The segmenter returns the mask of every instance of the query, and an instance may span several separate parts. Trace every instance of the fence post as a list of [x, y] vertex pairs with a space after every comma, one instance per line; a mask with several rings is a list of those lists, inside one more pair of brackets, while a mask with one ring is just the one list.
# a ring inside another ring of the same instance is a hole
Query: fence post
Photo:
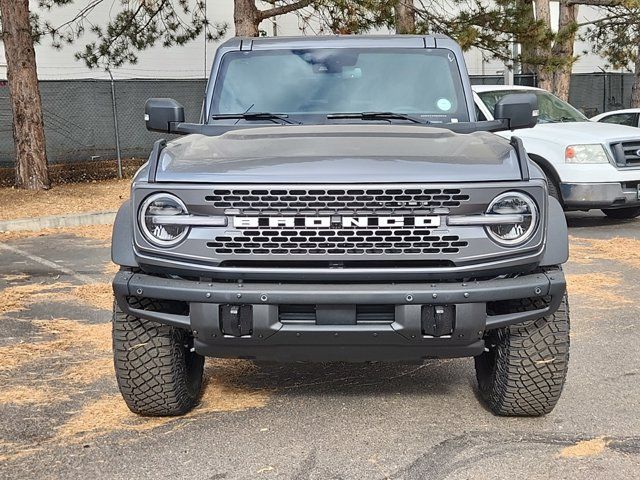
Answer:
[[115, 136], [117, 156], [118, 178], [122, 179], [123, 177], [121, 154], [119, 136], [119, 129], [117, 115], [117, 110], [114, 79], [111, 70], [107, 68], [110, 78], [111, 93], [112, 101], [112, 109], [113, 115]]

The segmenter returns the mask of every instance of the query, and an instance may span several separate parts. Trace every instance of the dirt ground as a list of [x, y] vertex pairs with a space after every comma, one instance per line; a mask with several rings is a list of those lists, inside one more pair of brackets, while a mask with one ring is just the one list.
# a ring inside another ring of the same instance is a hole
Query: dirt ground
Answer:
[[60, 184], [48, 190], [36, 192], [12, 188], [0, 188], [0, 204], [4, 206], [0, 211], [0, 221], [4, 220], [90, 212], [116, 211], [125, 200], [129, 197], [130, 179], [108, 180], [92, 182]]
[[348, 479], [586, 478], [640, 479], [640, 371], [637, 360], [640, 349], [640, 306], [636, 286], [640, 268], [640, 221], [616, 223], [597, 215], [571, 215], [571, 261], [566, 267], [572, 311], [572, 355], [568, 380], [561, 402], [553, 413], [540, 419], [513, 419], [493, 417], [478, 401], [471, 359], [429, 361], [422, 365], [368, 364], [256, 364], [243, 360], [206, 360], [206, 390], [197, 409], [183, 418], [144, 418], [131, 414], [119, 395], [112, 367], [110, 316], [112, 301], [110, 281], [116, 267], [109, 262], [108, 228], [86, 227], [0, 237], [0, 478], [144, 478], [241, 479], [247, 478]]

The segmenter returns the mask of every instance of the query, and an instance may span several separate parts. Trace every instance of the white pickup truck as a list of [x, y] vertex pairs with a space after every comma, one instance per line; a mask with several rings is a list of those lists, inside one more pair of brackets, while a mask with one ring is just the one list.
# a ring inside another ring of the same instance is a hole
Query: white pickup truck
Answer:
[[[511, 93], [535, 93], [539, 103], [539, 122], [534, 128], [519, 130], [517, 134], [522, 140], [529, 155], [545, 172], [549, 180], [550, 193], [560, 200], [565, 210], [578, 210], [601, 209], [607, 216], [618, 219], [630, 219], [640, 215], [640, 131], [636, 128], [620, 125], [592, 122], [572, 106], [544, 90], [530, 87], [495, 85], [473, 86], [477, 120], [492, 120], [494, 106], [504, 96]], [[498, 135], [509, 137], [512, 132], [502, 132]]]

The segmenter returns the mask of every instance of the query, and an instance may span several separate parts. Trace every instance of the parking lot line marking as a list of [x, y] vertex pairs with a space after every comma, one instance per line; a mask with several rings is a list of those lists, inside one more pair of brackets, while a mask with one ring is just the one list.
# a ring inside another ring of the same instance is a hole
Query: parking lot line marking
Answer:
[[93, 283], [96, 281], [89, 276], [76, 272], [70, 269], [51, 261], [20, 249], [19, 248], [0, 243], [0, 248], [22, 256], [27, 258], [30, 260], [65, 274], [71, 276], [82, 283]]

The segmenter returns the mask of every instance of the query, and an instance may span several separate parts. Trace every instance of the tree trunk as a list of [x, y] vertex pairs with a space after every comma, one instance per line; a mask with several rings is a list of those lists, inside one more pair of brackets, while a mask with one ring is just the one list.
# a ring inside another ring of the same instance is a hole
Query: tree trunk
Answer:
[[638, 46], [638, 51], [635, 63], [634, 78], [634, 82], [632, 87], [631, 108], [640, 108], [640, 43]]
[[[551, 56], [551, 40], [546, 38], [538, 42], [539, 45], [535, 53], [536, 61], [537, 87], [550, 91], [553, 87], [553, 76], [547, 65]], [[536, 21], [543, 23], [548, 32], [551, 32], [551, 25], [550, 4], [550, 0], [535, 0], [535, 15]]]
[[560, 59], [563, 63], [560, 67], [555, 70], [553, 77], [553, 93], [563, 100], [568, 101], [571, 75], [574, 58], [574, 46], [577, 28], [577, 23], [578, 5], [568, 3], [568, 0], [561, 0], [560, 5], [560, 11], [559, 26], [557, 36], [552, 52], [553, 57]]
[[29, 17], [29, 0], [0, 0], [0, 14], [2, 18], [2, 35], [7, 66], [7, 78], [13, 117], [13, 134], [16, 158], [16, 182], [18, 187], [36, 190], [49, 188], [49, 181], [41, 100], [37, 74], [34, 46]]
[[[520, 37], [516, 36], [515, 41], [520, 45], [521, 51], [520, 57], [521, 61], [521, 73], [526, 74], [531, 74], [536, 72], [536, 66], [534, 62], [536, 55], [536, 50], [535, 46], [537, 42], [532, 38], [530, 34], [525, 34]], [[527, 25], [531, 25], [535, 23], [534, 6], [534, 2], [531, 0], [518, 0], [523, 10], [523, 14], [520, 21]], [[515, 59], [514, 60], [514, 67], [515, 65]], [[516, 70], [514, 73], [518, 73]]]
[[234, 14], [235, 36], [244, 36], [255, 37], [259, 36], [259, 31], [258, 27], [261, 20], [260, 14], [255, 4], [255, 0], [234, 0]]
[[414, 8], [413, 0], [398, 0], [394, 7], [395, 11], [395, 16], [396, 34], [411, 34], [415, 33], [416, 29], [415, 6]]

